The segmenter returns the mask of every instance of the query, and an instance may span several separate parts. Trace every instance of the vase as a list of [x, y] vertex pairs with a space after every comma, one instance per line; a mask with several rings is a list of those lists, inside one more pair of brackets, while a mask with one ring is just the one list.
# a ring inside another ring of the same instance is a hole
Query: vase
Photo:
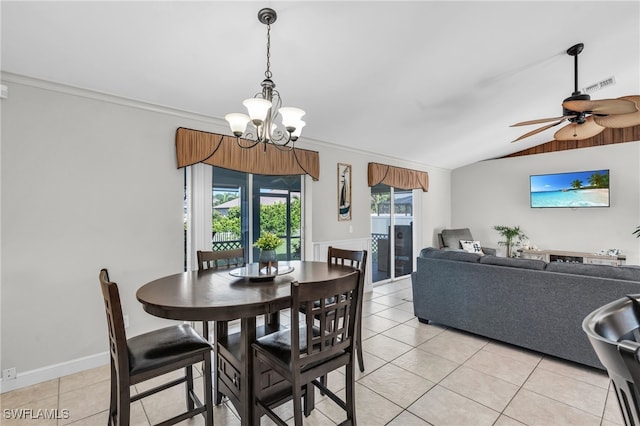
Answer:
[[276, 255], [276, 251], [274, 250], [269, 250], [261, 249], [260, 253], [259, 260], [262, 263], [271, 263], [275, 262], [277, 258]]

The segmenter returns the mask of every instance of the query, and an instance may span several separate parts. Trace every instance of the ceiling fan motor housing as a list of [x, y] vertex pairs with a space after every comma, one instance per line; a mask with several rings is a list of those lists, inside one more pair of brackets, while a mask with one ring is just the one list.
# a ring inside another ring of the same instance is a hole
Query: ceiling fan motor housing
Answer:
[[[564, 99], [563, 103], [569, 101], [590, 101], [590, 95], [579, 92], [574, 92], [570, 97]], [[569, 121], [576, 121], [580, 123], [584, 122], [584, 112], [574, 111], [568, 109], [563, 107], [563, 116], [571, 116], [578, 115], [578, 116], [582, 115], [582, 121], [574, 120], [570, 118]]]

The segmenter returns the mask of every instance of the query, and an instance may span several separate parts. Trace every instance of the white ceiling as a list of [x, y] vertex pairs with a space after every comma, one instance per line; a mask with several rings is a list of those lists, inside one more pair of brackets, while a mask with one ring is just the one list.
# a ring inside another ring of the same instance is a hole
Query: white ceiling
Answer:
[[509, 142], [536, 126], [509, 128], [514, 122], [562, 115], [561, 102], [573, 92], [573, 59], [564, 52], [579, 41], [586, 45], [579, 59], [579, 88], [614, 75], [616, 84], [592, 94], [592, 99], [612, 98], [640, 93], [640, 5], [639, 1], [467, 1], [335, 1], [239, 1], [43, 2], [1, 1], [2, 43], [1, 70], [221, 118], [228, 112], [242, 111], [241, 101], [258, 93], [265, 69], [266, 27], [257, 20], [257, 11], [263, 7], [275, 8], [279, 19], [272, 26], [272, 75], [286, 105], [306, 109], [304, 137], [448, 169], [507, 154], [552, 140], [554, 128], [516, 143]]

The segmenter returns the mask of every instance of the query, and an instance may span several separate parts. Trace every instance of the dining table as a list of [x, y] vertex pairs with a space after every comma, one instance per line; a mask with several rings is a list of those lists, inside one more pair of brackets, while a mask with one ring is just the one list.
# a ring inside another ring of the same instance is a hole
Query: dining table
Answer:
[[[158, 278], [143, 285], [137, 290], [136, 297], [147, 313], [162, 318], [185, 321], [215, 321], [214, 345], [215, 351], [215, 384], [214, 393], [217, 405], [221, 402], [224, 394], [233, 403], [241, 418], [241, 425], [253, 425], [254, 374], [261, 374], [262, 391], [282, 392], [282, 383], [275, 379], [269, 371], [255, 371], [251, 347], [252, 343], [261, 335], [275, 331], [281, 327], [279, 312], [290, 307], [291, 299], [290, 285], [294, 281], [302, 283], [324, 281], [343, 277], [355, 271], [352, 267], [317, 261], [282, 261], [277, 264], [277, 270], [266, 271], [260, 264], [249, 264], [243, 267], [229, 270], [209, 270], [184, 272]], [[228, 323], [234, 320], [240, 320], [240, 332], [230, 334]], [[265, 314], [265, 322], [258, 327], [256, 318]]]

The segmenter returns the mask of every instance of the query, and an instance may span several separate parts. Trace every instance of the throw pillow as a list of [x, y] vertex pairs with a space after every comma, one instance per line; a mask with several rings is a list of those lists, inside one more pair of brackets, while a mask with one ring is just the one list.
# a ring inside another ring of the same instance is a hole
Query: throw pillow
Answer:
[[467, 252], [480, 254], [484, 254], [482, 250], [481, 245], [479, 241], [472, 241], [460, 240], [460, 244], [461, 244], [463, 250]]

